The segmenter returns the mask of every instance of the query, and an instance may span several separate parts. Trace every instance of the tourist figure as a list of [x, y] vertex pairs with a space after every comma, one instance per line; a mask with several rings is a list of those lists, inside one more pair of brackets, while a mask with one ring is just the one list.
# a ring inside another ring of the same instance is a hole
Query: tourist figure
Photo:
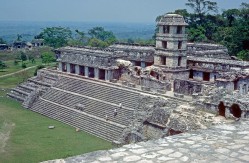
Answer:
[[117, 115], [117, 109], [114, 109], [114, 117], [118, 116]]
[[109, 119], [107, 113], [105, 117], [107, 122]]
[[120, 103], [119, 106], [119, 108], [122, 108], [122, 103]]

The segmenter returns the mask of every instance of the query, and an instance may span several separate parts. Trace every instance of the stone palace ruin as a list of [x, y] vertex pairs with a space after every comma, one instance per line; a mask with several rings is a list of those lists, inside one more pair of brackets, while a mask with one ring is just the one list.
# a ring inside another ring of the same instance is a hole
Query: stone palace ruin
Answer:
[[45, 69], [39, 70], [37, 76], [29, 79], [11, 91], [8, 96], [23, 102], [23, 106], [28, 109], [85, 131], [99, 137], [117, 144], [123, 144], [163, 137], [193, 130], [206, 128], [211, 125], [216, 115], [237, 119], [249, 117], [249, 97], [248, 93], [249, 85], [249, 62], [241, 61], [229, 56], [226, 48], [220, 45], [196, 43], [187, 43], [187, 35], [185, 29], [187, 25], [182, 16], [174, 14], [165, 14], [158, 23], [159, 31], [156, 38], [156, 46], [143, 46], [135, 44], [126, 44], [118, 43], [103, 49], [88, 47], [64, 47], [55, 50], [59, 65], [57, 69]]

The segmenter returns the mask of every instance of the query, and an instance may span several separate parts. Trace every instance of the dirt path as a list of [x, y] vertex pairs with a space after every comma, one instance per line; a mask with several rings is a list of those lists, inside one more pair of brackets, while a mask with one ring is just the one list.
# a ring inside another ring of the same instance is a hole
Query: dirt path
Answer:
[[32, 66], [21, 70], [16, 72], [11, 73], [0, 76], [0, 78], [2, 78], [14, 75], [19, 73], [33, 68], [37, 66], [36, 64], [36, 66]]
[[10, 134], [15, 125], [14, 123], [8, 123], [4, 122], [2, 125], [4, 126], [1, 127], [0, 136], [0, 154], [4, 152], [5, 152], [5, 147], [10, 136]]

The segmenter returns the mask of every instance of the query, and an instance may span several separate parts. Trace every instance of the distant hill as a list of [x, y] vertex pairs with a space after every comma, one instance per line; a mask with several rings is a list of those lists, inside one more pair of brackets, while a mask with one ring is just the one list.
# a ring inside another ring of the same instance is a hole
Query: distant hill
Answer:
[[68, 27], [73, 31], [76, 29], [87, 32], [87, 31], [93, 27], [100, 26], [104, 27], [106, 30], [110, 30], [111, 31], [120, 39], [126, 39], [131, 38], [135, 39], [137, 38], [146, 39], [150, 39], [154, 33], [155, 25], [154, 23], [106, 23], [100, 22], [102, 23], [92, 22], [32, 22], [12, 21], [0, 21], [0, 37], [4, 38], [8, 43], [12, 42], [17, 38], [17, 34], [21, 34], [23, 38], [23, 40], [27, 41], [31, 41], [35, 35], [39, 34], [42, 30], [42, 28], [50, 27], [55, 26]]

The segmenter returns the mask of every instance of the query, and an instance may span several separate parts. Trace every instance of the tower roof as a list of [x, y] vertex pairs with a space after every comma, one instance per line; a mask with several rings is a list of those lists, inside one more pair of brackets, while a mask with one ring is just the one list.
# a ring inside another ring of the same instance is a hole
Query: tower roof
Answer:
[[176, 14], [165, 14], [158, 23], [158, 25], [173, 25], [182, 26], [186, 26], [188, 25], [185, 21], [183, 17], [183, 16]]

